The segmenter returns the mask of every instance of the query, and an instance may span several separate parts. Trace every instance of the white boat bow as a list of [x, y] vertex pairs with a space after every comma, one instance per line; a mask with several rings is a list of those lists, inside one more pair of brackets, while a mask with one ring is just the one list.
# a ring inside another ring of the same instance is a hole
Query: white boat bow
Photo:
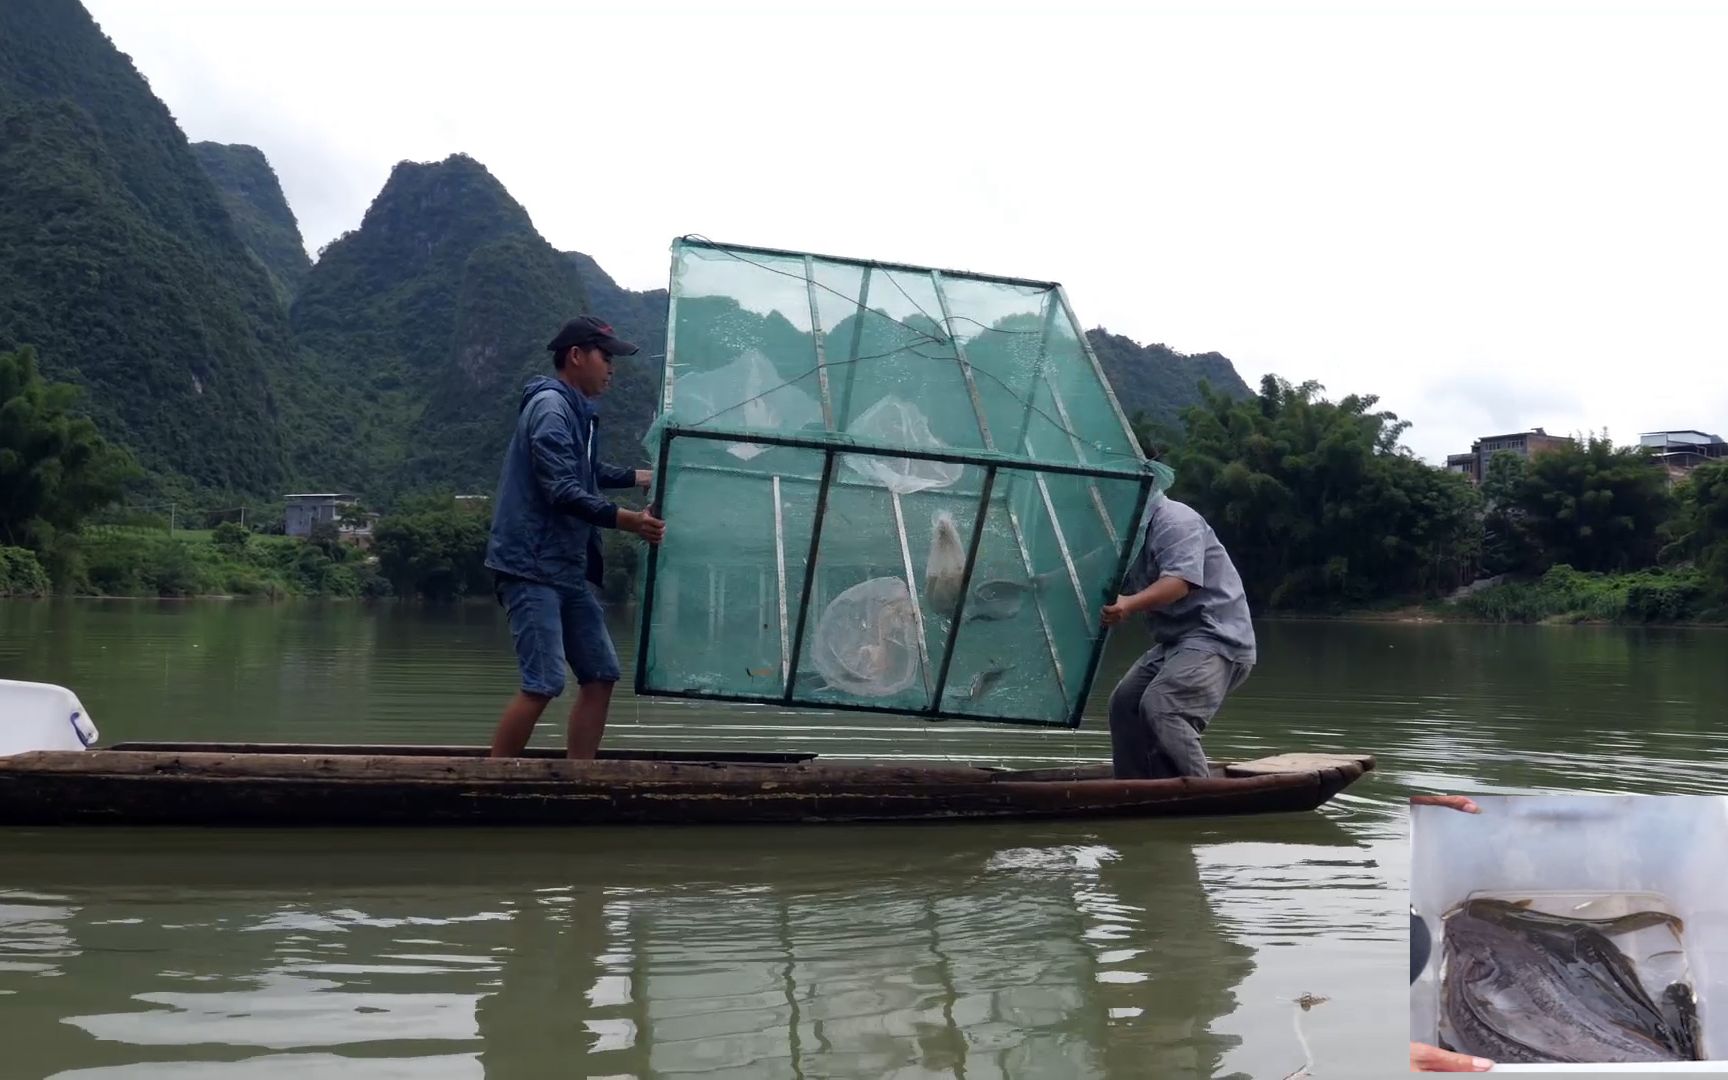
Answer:
[[52, 684], [9, 680], [0, 680], [0, 757], [35, 751], [82, 750], [96, 744], [99, 734], [87, 711], [74, 693], [66, 688]]

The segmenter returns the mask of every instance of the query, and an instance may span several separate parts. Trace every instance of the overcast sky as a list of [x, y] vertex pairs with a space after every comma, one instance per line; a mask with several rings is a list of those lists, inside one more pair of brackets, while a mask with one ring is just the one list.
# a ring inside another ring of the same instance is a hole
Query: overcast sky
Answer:
[[1432, 461], [1482, 435], [1540, 425], [1557, 434], [1605, 427], [1622, 443], [1649, 429], [1692, 427], [1728, 434], [1728, 62], [1728, 5], [1629, 3], [1043, 3], [703, 4], [391, 0], [84, 0], [195, 140], [253, 143], [271, 158], [312, 252], [358, 222], [395, 162], [471, 153], [505, 183], [554, 246], [588, 252], [627, 287], [665, 287], [671, 238], [694, 231], [722, 240], [1064, 281], [1081, 322], [1188, 352], [1222, 351], [1252, 385], [1266, 372], [1322, 382], [1332, 395], [1370, 391], [1415, 425], [1406, 442]]

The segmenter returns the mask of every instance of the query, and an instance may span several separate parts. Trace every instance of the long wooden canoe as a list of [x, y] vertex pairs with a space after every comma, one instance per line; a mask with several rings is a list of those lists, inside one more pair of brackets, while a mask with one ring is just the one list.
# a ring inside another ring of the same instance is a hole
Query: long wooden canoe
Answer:
[[513, 759], [489, 759], [480, 747], [182, 743], [124, 743], [107, 750], [31, 752], [0, 758], [0, 825], [104, 824], [325, 826], [330, 825], [660, 824], [1084, 818], [1301, 812], [1314, 809], [1374, 767], [1369, 755], [1293, 754], [1216, 767], [1210, 779], [1113, 780], [1108, 766], [1010, 770], [931, 761], [825, 762], [810, 754], [607, 750], [595, 761], [567, 761], [548, 750]]

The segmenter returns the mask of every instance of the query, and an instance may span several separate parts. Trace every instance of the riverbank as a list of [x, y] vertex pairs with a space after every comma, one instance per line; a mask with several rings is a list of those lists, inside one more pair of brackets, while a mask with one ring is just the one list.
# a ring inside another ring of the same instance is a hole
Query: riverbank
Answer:
[[[386, 599], [397, 595], [372, 556], [346, 545], [311, 542], [283, 536], [233, 535], [225, 542], [207, 535], [172, 535], [113, 529], [80, 538], [78, 571], [62, 595], [93, 599]], [[1444, 600], [1388, 600], [1374, 606], [1323, 612], [1256, 609], [1257, 617], [1278, 621], [1607, 625], [1728, 627], [1728, 599], [1714, 594], [1704, 576], [1691, 569], [1650, 569], [1621, 574], [1585, 573], [1561, 564], [1534, 579], [1504, 581]], [[46, 596], [47, 578], [30, 559], [0, 559], [0, 586], [11, 580], [25, 584], [15, 592], [1, 586], [0, 595]], [[637, 590], [620, 557], [612, 563], [606, 590], [608, 604], [626, 604]], [[453, 599], [493, 601], [489, 590], [460, 592]]]
[[1691, 569], [1649, 569], [1620, 574], [1580, 572], [1567, 565], [1557, 565], [1536, 579], [1509, 582], [1478, 591], [1444, 606], [1467, 617], [1492, 622], [1605, 622], [1621, 624], [1692, 624], [1728, 620], [1728, 601], [1712, 592], [1704, 576]]
[[253, 534], [237, 528], [214, 536], [208, 532], [169, 534], [128, 527], [94, 527], [77, 534], [73, 542], [61, 546], [52, 584], [40, 558], [17, 547], [0, 549], [0, 596], [29, 597], [50, 594], [112, 598], [256, 597], [266, 599], [298, 597], [381, 597], [393, 592], [378, 570], [374, 559], [347, 544], [310, 542], [286, 536]]
[[1713, 595], [1702, 575], [1690, 569], [1644, 570], [1621, 574], [1585, 573], [1563, 565], [1554, 567], [1538, 578], [1506, 581], [1451, 599], [1399, 603], [1327, 613], [1276, 612], [1265, 616], [1273, 619], [1363, 622], [1584, 625], [1627, 625], [1661, 627], [1728, 627], [1728, 599]]
[[[467, 506], [438, 495], [402, 503], [397, 511], [378, 520], [364, 537], [321, 523], [307, 539], [252, 531], [230, 521], [209, 530], [167, 530], [133, 524], [94, 524], [55, 537], [38, 551], [0, 545], [0, 597], [70, 596], [191, 598], [204, 597], [280, 599], [301, 598], [381, 599], [396, 596], [446, 602], [467, 598], [493, 599], [493, 574], [484, 566], [491, 519], [483, 506]], [[603, 541], [606, 566], [605, 595], [611, 603], [635, 594], [633, 575], [639, 558], [635, 540], [618, 531], [608, 531]]]
[[1655, 629], [1728, 629], [1728, 618], [1704, 618], [1669, 621], [1611, 619], [1591, 617], [1575, 612], [1527, 620], [1495, 619], [1463, 612], [1442, 602], [1434, 605], [1418, 604], [1395, 608], [1331, 613], [1277, 612], [1255, 616], [1256, 622], [1299, 623], [1308, 622], [1349, 624], [1452, 625], [1502, 626], [1510, 625], [1593, 626], [1639, 627]]

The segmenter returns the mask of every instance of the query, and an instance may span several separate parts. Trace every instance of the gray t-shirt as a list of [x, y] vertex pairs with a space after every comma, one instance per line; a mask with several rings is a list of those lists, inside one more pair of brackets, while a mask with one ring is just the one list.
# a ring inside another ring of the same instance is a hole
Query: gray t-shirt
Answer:
[[1151, 504], [1141, 550], [1131, 567], [1122, 591], [1126, 594], [1139, 592], [1166, 575], [1183, 579], [1192, 589], [1180, 600], [1146, 615], [1155, 641], [1165, 649], [1192, 648], [1217, 653], [1233, 661], [1252, 664], [1256, 659], [1256, 642], [1241, 580], [1227, 553], [1206, 520], [1191, 507], [1160, 495]]

